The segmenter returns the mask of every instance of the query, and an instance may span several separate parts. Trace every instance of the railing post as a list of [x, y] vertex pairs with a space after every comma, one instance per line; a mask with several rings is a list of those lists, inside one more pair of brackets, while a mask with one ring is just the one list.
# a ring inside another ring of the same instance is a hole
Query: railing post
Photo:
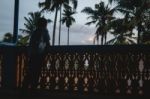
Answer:
[[16, 71], [17, 67], [17, 60], [16, 49], [13, 47], [6, 47], [3, 49], [3, 53], [2, 68], [2, 88], [5, 89], [12, 89], [16, 88], [16, 84], [17, 78], [16, 80], [17, 76], [16, 78], [17, 70]]

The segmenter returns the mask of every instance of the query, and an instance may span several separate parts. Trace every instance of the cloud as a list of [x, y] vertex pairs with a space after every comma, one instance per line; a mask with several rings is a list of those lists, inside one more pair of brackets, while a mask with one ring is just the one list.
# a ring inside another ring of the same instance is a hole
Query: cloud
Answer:
[[[90, 27], [89, 25], [89, 27], [84, 25], [79, 24], [75, 24], [71, 26], [70, 29], [70, 33], [81, 34], [90, 34], [94, 32], [95, 30], [95, 28], [94, 27]], [[62, 32], [67, 32], [67, 27], [64, 25], [62, 25], [62, 30], [61, 28]], [[57, 26], [57, 31], [59, 28], [59, 26]], [[58, 23], [57, 25], [59, 25]]]
[[92, 45], [93, 43], [94, 38], [94, 34], [93, 34], [86, 36], [81, 42], [85, 45]]

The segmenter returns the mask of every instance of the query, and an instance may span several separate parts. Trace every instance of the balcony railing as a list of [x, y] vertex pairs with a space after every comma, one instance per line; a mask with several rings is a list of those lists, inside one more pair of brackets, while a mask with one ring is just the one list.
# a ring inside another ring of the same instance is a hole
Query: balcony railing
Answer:
[[[39, 79], [39, 83], [38, 88], [41, 89], [46, 89], [51, 91], [70, 92], [98, 93], [111, 94], [139, 94], [137, 95], [148, 94], [150, 91], [150, 46], [142, 45], [131, 45], [125, 46], [126, 45], [122, 46], [60, 46], [50, 47], [46, 57], [43, 59], [45, 64], [43, 65]], [[0, 88], [21, 88], [23, 79], [26, 72], [26, 68], [28, 65], [28, 47], [0, 47]]]

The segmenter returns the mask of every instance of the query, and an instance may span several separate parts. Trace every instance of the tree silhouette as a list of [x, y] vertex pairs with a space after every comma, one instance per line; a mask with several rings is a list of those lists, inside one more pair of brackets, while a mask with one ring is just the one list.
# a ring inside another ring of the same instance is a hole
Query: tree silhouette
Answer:
[[110, 31], [115, 37], [106, 43], [109, 44], [135, 44], [135, 42], [136, 38], [131, 35], [135, 34], [133, 32], [133, 28], [134, 28], [133, 24], [130, 23], [132, 22], [130, 18], [129, 19], [129, 14], [126, 14], [124, 18], [116, 19], [114, 20], [109, 24], [111, 28], [111, 31]]
[[[53, 39], [52, 37], [53, 41], [52, 39], [52, 45], [55, 45], [55, 40], [56, 30], [56, 26], [58, 13], [59, 9], [60, 11], [60, 21], [61, 19], [61, 14], [62, 6], [69, 7], [69, 5], [70, 1], [73, 5], [75, 9], [77, 6], [77, 0], [46, 0], [43, 2], [39, 3], [39, 7], [43, 8], [42, 9], [42, 11], [48, 11], [52, 12], [55, 11], [54, 23], [53, 30]], [[60, 34], [61, 28], [61, 24], [60, 22], [59, 35], [59, 43], [60, 41]]]
[[[23, 37], [22, 37], [21, 41], [22, 39], [22, 43], [26, 44], [24, 45], [28, 44], [30, 36], [31, 36], [33, 32], [36, 28], [37, 26], [37, 22], [39, 18], [44, 17], [41, 13], [42, 12], [30, 12], [29, 15], [29, 17], [24, 17], [25, 21], [24, 25], [25, 27], [25, 29], [19, 29], [21, 32], [27, 34]], [[47, 19], [48, 23], [53, 22], [49, 19]]]
[[117, 7], [118, 11], [119, 11], [123, 14], [125, 14], [123, 15], [129, 14], [132, 19], [132, 24], [133, 24], [135, 29], [137, 30], [138, 34], [137, 39], [137, 43], [140, 44], [142, 43], [142, 35], [146, 33], [148, 31], [145, 28], [146, 21], [144, 20], [147, 20], [147, 14], [149, 13], [150, 7], [150, 1], [148, 0], [109, 0], [110, 3], [115, 2], [118, 4]]
[[63, 25], [65, 22], [67, 29], [68, 27], [68, 34], [67, 45], [69, 45], [69, 32], [70, 26], [75, 22], [75, 18], [74, 20], [73, 16], [76, 12], [71, 9], [65, 9], [63, 14], [62, 21]]
[[113, 15], [116, 10], [117, 9], [113, 8], [112, 9], [108, 6], [110, 5], [107, 5], [105, 6], [104, 2], [100, 2], [99, 4], [95, 4], [95, 9], [93, 9], [90, 7], [86, 7], [81, 11], [89, 15], [88, 19], [90, 18], [92, 21], [86, 23], [86, 25], [88, 25], [95, 24], [97, 29], [96, 30], [96, 34], [95, 32], [96, 37], [94, 37], [98, 40], [96, 41], [99, 42], [99, 36], [101, 36], [101, 45], [105, 44], [107, 39], [107, 33], [109, 29], [108, 25], [110, 21], [114, 19], [116, 17], [113, 17]]

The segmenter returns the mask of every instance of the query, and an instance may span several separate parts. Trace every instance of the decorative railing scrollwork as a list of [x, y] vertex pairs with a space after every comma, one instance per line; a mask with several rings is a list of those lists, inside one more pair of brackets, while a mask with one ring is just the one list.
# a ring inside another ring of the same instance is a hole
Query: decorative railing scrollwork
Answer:
[[[147, 94], [150, 90], [150, 46], [142, 45], [127, 45], [123, 46], [56, 46], [50, 47], [45, 58], [43, 60], [45, 61], [43, 65], [39, 79], [39, 84], [38, 89], [46, 89], [51, 91], [70, 92], [78, 92], [91, 93], [114, 94], [140, 94], [138, 95]], [[17, 68], [16, 66], [17, 72], [17, 87], [21, 89], [23, 78], [26, 72], [25, 71], [28, 66], [28, 61], [27, 48], [19, 48], [16, 50], [17, 54]], [[1, 59], [2, 54], [0, 58]]]

